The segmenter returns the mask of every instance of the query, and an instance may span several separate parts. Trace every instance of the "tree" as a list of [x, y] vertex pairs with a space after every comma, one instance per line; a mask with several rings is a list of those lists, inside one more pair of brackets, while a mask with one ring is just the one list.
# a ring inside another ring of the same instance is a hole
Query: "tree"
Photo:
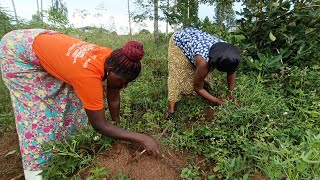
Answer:
[[36, 14], [33, 14], [32, 16], [32, 20], [35, 21], [42, 21], [43, 23], [43, 5], [42, 0], [40, 0], [40, 4], [39, 5], [39, 0], [36, 0], [37, 6], [37, 10]]
[[32, 17], [32, 21], [37, 22], [42, 22], [40, 13], [35, 13], [37, 14], [33, 14]]
[[129, 30], [129, 34], [132, 41], [132, 33], [131, 20], [130, 5], [130, 1], [129, 0], [127, 1], [128, 7], [128, 16]]
[[183, 25], [183, 27], [197, 27], [199, 24], [199, 20], [198, 15], [199, 5], [198, 0], [186, 0], [188, 1], [182, 0], [178, 0], [178, 6], [177, 10], [178, 12], [181, 16], [182, 17], [181, 21]]
[[37, 12], [40, 12], [39, 6], [39, 2], [40, 1], [36, 0], [37, 2]]
[[41, 19], [43, 22], [43, 0], [40, 0], [41, 4]]
[[62, 0], [51, 0], [51, 4], [52, 4], [50, 8], [49, 7], [48, 16], [48, 20], [53, 23], [53, 25], [60, 27], [63, 27], [68, 24], [68, 18], [67, 13], [68, 15], [68, 10], [65, 4]]
[[157, 41], [159, 37], [159, 30], [158, 26], [159, 22], [158, 24], [159, 20], [159, 10], [158, 8], [159, 4], [158, 0], [154, 0], [153, 3], [154, 1], [154, 39]]
[[[166, 33], [168, 36], [169, 26], [169, 22], [167, 18], [166, 20]], [[166, 8], [169, 9], [170, 5], [170, 0], [167, 0], [167, 3]]]
[[147, 19], [155, 21], [154, 22], [154, 35], [155, 41], [157, 41], [159, 36], [159, 21], [163, 20], [167, 20], [165, 15], [160, 16], [160, 11], [166, 13], [164, 12], [168, 7], [168, 2], [170, 5], [170, 1], [166, 0], [136, 0], [135, 2], [135, 6], [137, 7], [135, 12], [133, 12], [133, 16], [134, 22], [142, 22], [142, 21]]
[[151, 34], [149, 30], [145, 29], [141, 29], [143, 30], [140, 30], [138, 34]]
[[217, 26], [217, 31], [220, 33], [218, 34], [222, 34], [228, 30], [228, 28], [235, 26], [236, 23], [235, 18], [235, 13], [233, 9], [233, 3], [236, 2], [240, 2], [240, 0], [203, 0], [199, 1], [203, 4], [206, 4], [215, 5], [215, 10], [214, 8], [215, 14], [213, 18], [215, 19]]
[[0, 37], [1, 37], [8, 32], [13, 29], [13, 25], [11, 23], [13, 19], [12, 18], [6, 10], [0, 6], [0, 25], [1, 23], [0, 30]]
[[298, 1], [294, 0], [288, 1], [260, 0], [259, 3], [251, 1], [244, 1], [244, 9], [239, 15], [243, 16], [239, 21], [239, 25], [240, 33], [245, 36], [240, 42], [242, 47], [246, 50], [244, 55], [246, 55], [245, 62], [247, 62], [247, 67], [252, 67], [262, 71], [277, 71], [283, 64], [292, 65], [310, 65], [311, 62], [316, 62], [320, 57], [320, 53], [315, 49], [320, 46], [320, 37], [319, 30], [320, 18], [319, 14], [320, 10], [320, 2], [311, 0]]
[[218, 29], [221, 33], [221, 31], [225, 31], [227, 28], [224, 27], [229, 27], [234, 25], [235, 21], [235, 13], [233, 9], [233, 0], [217, 0], [215, 3], [215, 16], [216, 22], [218, 26]]
[[210, 20], [208, 16], [206, 16], [204, 20], [200, 23], [200, 29], [210, 34], [215, 34], [217, 30], [216, 29], [216, 24], [215, 24], [212, 22]]
[[32, 17], [32, 21], [34, 22], [38, 22], [42, 21], [42, 19], [39, 5], [39, 1], [37, 0], [36, 0], [37, 2], [37, 10], [36, 14], [33, 14]]
[[17, 14], [15, 5], [14, 0], [11, 0], [14, 12], [16, 23], [18, 26], [19, 22]]
[[[177, 23], [175, 23], [173, 24], [174, 28], [174, 32], [176, 32], [178, 27], [177, 28]], [[174, 6], [176, 7], [177, 5], [177, 0], [174, 0]], [[167, 18], [167, 22], [169, 22], [169, 18]], [[171, 7], [168, 7], [168, 11], [169, 9]], [[176, 12], [176, 8], [174, 9]]]
[[165, 11], [165, 14], [170, 24], [182, 24], [183, 27], [198, 27], [199, 25], [199, 20], [198, 16], [199, 4], [198, 0], [177, 0], [177, 4], [176, 4], [168, 9], [169, 10]]

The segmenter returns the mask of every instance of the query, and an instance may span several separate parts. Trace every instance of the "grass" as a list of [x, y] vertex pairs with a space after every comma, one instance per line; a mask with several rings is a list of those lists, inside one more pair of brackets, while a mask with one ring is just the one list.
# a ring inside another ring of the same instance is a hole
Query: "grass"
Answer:
[[[271, 179], [279, 179], [283, 177], [290, 179], [315, 179], [320, 178], [320, 126], [319, 122], [320, 112], [319, 66], [313, 65], [308, 68], [302, 69], [296, 67], [284, 68], [277, 74], [264, 74], [260, 72], [250, 71], [241, 68], [238, 74], [235, 93], [236, 101], [227, 103], [219, 107], [213, 106], [199, 96], [185, 97], [177, 104], [176, 119], [179, 123], [178, 129], [172, 132], [172, 136], [162, 138], [161, 143], [168, 145], [174, 149], [182, 151], [187, 149], [192, 151], [196, 154], [204, 155], [208, 161], [216, 163], [207, 173], [207, 178], [240, 179], [248, 179], [258, 172], [266, 175]], [[121, 127], [129, 130], [147, 133], [152, 135], [159, 134], [167, 123], [162, 117], [167, 108], [167, 38], [155, 46], [151, 35], [138, 35], [133, 38], [140, 41], [145, 45], [145, 56], [143, 60], [142, 74], [121, 93]], [[52, 167], [50, 173], [61, 173], [65, 178], [76, 177], [76, 172], [87, 164], [94, 164], [94, 154], [92, 150], [83, 151], [83, 147], [76, 145], [86, 141], [86, 146], [94, 150], [102, 142], [90, 140], [96, 135], [91, 129], [86, 132], [80, 132], [72, 140], [65, 142], [64, 146], [75, 145], [76, 149], [66, 151], [75, 153], [82, 152], [85, 159], [62, 160], [75, 156], [71, 153], [70, 156], [60, 156], [58, 152], [53, 158], [48, 167]], [[121, 47], [130, 38], [126, 36], [118, 36], [95, 33], [82, 33], [70, 30], [69, 34], [103, 46], [108, 46], [113, 49]], [[8, 124], [13, 124], [12, 111], [10, 106], [8, 93], [1, 82], [0, 87], [4, 92], [0, 102], [1, 117], [5, 116]], [[212, 93], [218, 96], [226, 96], [226, 86], [225, 74], [214, 72], [213, 80], [215, 84]], [[182, 170], [182, 177], [186, 179], [191, 178], [196, 179], [199, 175], [199, 167], [191, 166]], [[66, 172], [58, 168], [57, 162], [68, 162], [73, 172]], [[204, 109], [214, 109], [214, 120], [206, 121], [204, 114]], [[92, 169], [93, 174], [106, 174], [102, 169]], [[4, 123], [1, 130], [6, 132]], [[109, 112], [105, 113], [110, 121]], [[108, 141], [108, 146], [113, 141]]]
[[[13, 131], [15, 127], [14, 118], [9, 92], [5, 85], [4, 84], [2, 78], [0, 78], [0, 137], [5, 135], [8, 133]], [[1, 72], [0, 75], [1, 77]]]

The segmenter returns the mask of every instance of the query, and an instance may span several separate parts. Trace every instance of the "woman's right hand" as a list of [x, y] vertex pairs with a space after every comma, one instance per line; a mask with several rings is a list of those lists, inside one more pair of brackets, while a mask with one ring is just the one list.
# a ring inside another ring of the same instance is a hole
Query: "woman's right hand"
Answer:
[[218, 105], [218, 106], [223, 104], [224, 102], [224, 100], [222, 99], [217, 98], [217, 100], [213, 103], [217, 105]]
[[160, 146], [158, 142], [153, 138], [151, 136], [144, 134], [142, 134], [140, 143], [144, 146], [144, 150], [145, 148], [149, 154], [152, 154], [158, 156], [160, 155]]

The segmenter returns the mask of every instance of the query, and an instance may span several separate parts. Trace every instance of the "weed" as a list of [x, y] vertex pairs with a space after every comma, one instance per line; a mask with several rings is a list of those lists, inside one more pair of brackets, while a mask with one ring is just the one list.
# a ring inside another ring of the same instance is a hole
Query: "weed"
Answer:
[[181, 175], [180, 175], [182, 179], [187, 180], [199, 180], [201, 179], [199, 173], [199, 167], [189, 165], [191, 166], [184, 168], [183, 167], [181, 171]]
[[104, 179], [110, 175], [110, 172], [106, 171], [108, 170], [103, 167], [100, 168], [96, 167], [94, 168], [92, 168], [89, 170], [90, 174], [86, 179], [87, 180], [91, 180]]
[[[111, 147], [111, 143], [114, 142], [112, 138], [102, 136], [96, 132], [91, 128], [87, 128], [82, 130], [82, 131], [70, 136], [68, 141], [59, 141], [53, 142], [46, 144], [45, 148], [47, 151], [47, 153], [53, 153], [52, 157], [45, 167], [43, 168], [43, 172], [42, 174], [45, 179], [68, 179], [77, 176], [78, 171], [82, 168], [94, 164], [94, 155], [100, 151], [109, 147]], [[105, 172], [101, 169], [92, 169], [93, 172], [90, 172], [95, 176]]]

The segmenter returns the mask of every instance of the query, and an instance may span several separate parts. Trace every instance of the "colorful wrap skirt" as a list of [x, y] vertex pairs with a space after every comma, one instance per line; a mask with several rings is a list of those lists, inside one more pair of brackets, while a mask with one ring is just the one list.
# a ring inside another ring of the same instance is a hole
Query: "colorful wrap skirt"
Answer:
[[0, 42], [0, 59], [2, 79], [9, 90], [15, 117], [16, 126], [24, 169], [32, 171], [41, 170], [41, 168], [50, 157], [50, 153], [43, 152], [43, 144], [54, 140], [63, 140], [71, 133], [87, 125], [87, 117], [80, 101], [73, 88], [69, 85], [59, 80], [51, 75], [43, 69], [36, 55], [32, 49], [33, 42], [36, 36], [42, 33], [57, 33], [57, 32], [39, 29], [34, 29], [17, 30], [10, 32], [3, 37]]
[[[168, 100], [171, 102], [178, 102], [181, 98], [182, 95], [194, 95], [196, 94], [194, 90], [194, 78], [195, 68], [183, 52], [178, 46], [176, 46], [173, 40], [173, 34], [169, 41], [168, 54]], [[211, 78], [211, 73], [209, 73], [205, 79], [205, 80], [212, 89], [212, 84], [210, 80]]]

